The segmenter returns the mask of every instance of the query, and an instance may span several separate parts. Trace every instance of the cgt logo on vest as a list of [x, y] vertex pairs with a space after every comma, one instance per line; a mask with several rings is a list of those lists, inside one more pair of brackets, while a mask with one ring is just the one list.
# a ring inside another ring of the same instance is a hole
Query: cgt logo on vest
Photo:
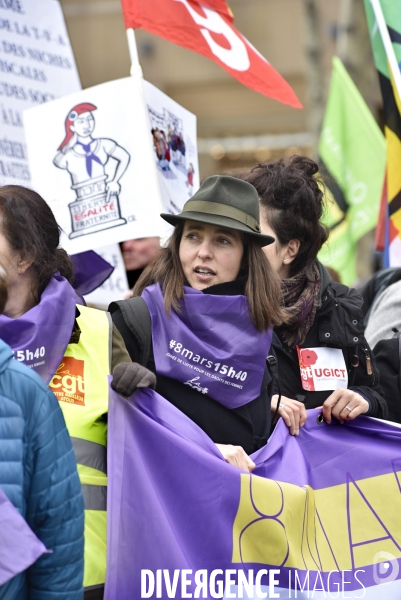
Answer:
[[76, 359], [72, 357], [64, 357], [62, 362], [59, 366], [49, 385], [50, 389], [54, 393], [58, 400], [72, 404], [84, 406], [85, 402], [84, 369], [84, 361]]

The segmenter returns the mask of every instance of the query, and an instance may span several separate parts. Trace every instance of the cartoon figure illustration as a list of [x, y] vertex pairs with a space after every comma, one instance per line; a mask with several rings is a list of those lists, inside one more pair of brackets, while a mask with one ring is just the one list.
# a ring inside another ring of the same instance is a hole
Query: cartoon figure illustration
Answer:
[[[119, 195], [121, 188], [119, 181], [127, 169], [130, 159], [130, 154], [114, 140], [106, 138], [97, 138], [91, 137], [95, 127], [95, 120], [92, 113], [98, 108], [90, 103], [81, 103], [72, 108], [65, 121], [65, 127], [66, 135], [59, 147], [53, 162], [56, 167], [67, 170], [70, 175], [72, 183], [71, 187], [76, 193], [76, 200], [69, 204], [72, 226], [71, 238], [125, 224], [126, 220], [120, 216]], [[115, 163], [114, 174], [108, 176], [104, 167], [109, 162], [110, 158], [114, 160], [110, 164]]]

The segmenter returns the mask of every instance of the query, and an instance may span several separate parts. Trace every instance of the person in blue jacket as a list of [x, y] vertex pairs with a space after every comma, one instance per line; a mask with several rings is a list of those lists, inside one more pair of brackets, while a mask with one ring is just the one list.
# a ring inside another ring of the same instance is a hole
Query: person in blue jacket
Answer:
[[[42, 555], [31, 567], [0, 586], [0, 600], [81, 600], [83, 596], [83, 551], [84, 507], [74, 454], [71, 443], [57, 399], [35, 372], [14, 359], [12, 349], [0, 339], [0, 488], [25, 519], [29, 526], [50, 552]], [[0, 313], [4, 309], [7, 293], [4, 280], [4, 270], [0, 270]]]

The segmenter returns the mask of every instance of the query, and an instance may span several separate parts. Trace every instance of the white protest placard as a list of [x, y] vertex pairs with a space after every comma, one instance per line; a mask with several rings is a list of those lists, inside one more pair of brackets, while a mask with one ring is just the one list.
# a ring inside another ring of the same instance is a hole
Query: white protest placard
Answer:
[[81, 89], [79, 77], [60, 5], [57, 0], [0, 0], [0, 185], [11, 184], [31, 186], [22, 115], [25, 109], [53, 100]]
[[144, 100], [141, 80], [133, 76], [93, 87], [24, 112], [24, 122], [33, 186], [48, 202], [63, 232], [61, 243], [68, 253], [73, 254], [138, 237], [160, 236], [165, 224], [158, 215], [162, 212], [162, 204], [149, 129], [150, 125]]
[[150, 83], [143, 80], [145, 101], [148, 107], [154, 155], [163, 202], [164, 212], [175, 214], [181, 212], [184, 204], [199, 189], [199, 170], [197, 148], [197, 131], [196, 116], [184, 108]]
[[124, 299], [129, 290], [129, 287], [122, 255], [119, 244], [113, 244], [96, 250], [96, 252], [105, 260], [115, 268], [110, 277], [99, 287], [89, 294], [85, 295], [85, 299], [87, 303], [106, 310], [111, 302]]

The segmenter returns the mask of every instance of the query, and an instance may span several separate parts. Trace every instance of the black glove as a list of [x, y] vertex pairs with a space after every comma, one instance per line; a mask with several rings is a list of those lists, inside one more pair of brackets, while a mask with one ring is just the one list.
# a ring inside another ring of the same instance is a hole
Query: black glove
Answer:
[[137, 388], [150, 388], [155, 389], [156, 383], [156, 377], [154, 373], [137, 363], [126, 363], [124, 362], [117, 365], [114, 370], [111, 385], [112, 389], [124, 396], [128, 397], [132, 395]]

